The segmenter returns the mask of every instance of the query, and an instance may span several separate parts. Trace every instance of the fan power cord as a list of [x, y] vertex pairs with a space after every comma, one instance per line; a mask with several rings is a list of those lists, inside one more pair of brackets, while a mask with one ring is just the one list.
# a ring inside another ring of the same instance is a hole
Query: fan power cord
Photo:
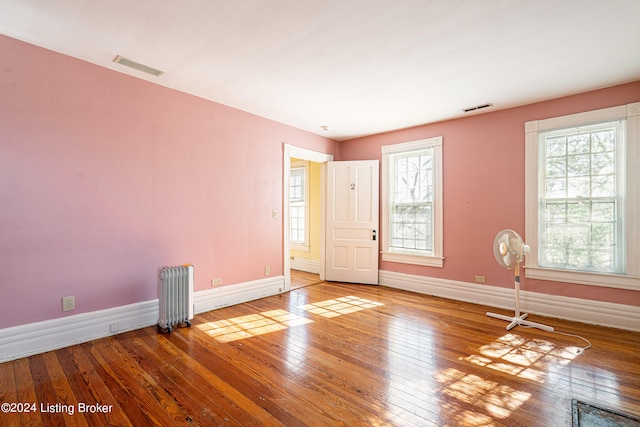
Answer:
[[578, 348], [576, 351], [577, 354], [581, 354], [586, 350], [592, 346], [592, 343], [587, 339], [579, 335], [573, 334], [568, 333], [560, 331], [554, 331], [554, 333], [561, 334], [567, 336], [578, 338], [582, 340], [587, 343], [587, 346], [585, 347]]
[[[587, 344], [586, 347], [581, 347], [576, 350], [576, 354], [581, 354], [586, 350], [592, 347], [592, 343], [587, 339], [579, 335], [564, 332], [553, 329], [552, 333], [578, 338], [582, 340]], [[520, 327], [527, 328], [534, 328], [531, 326], [523, 325], [519, 325]]]

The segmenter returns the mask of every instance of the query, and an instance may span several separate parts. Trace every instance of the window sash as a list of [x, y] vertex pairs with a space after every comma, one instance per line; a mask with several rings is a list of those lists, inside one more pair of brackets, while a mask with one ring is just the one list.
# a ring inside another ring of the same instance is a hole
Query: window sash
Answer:
[[290, 169], [289, 184], [289, 241], [295, 245], [294, 249], [303, 250], [308, 243], [309, 236], [308, 223], [307, 199], [308, 187], [307, 166], [306, 162], [297, 162], [295, 164], [303, 166], [292, 166]]
[[540, 267], [580, 271], [621, 274], [625, 273], [624, 240], [624, 219], [620, 207], [624, 198], [622, 150], [624, 146], [624, 120], [618, 120], [585, 126], [564, 128], [540, 133], [539, 140], [540, 158], [538, 228], [538, 262]]
[[432, 235], [433, 213], [431, 207], [433, 195], [433, 151], [429, 148], [402, 153], [391, 156], [390, 160], [392, 168], [392, 186], [389, 225], [390, 240], [389, 244], [390, 250], [400, 252], [404, 251], [422, 253], [432, 256], [433, 250]]
[[305, 202], [305, 167], [297, 167], [295, 168], [291, 168], [290, 177], [289, 196], [290, 203], [299, 202]]

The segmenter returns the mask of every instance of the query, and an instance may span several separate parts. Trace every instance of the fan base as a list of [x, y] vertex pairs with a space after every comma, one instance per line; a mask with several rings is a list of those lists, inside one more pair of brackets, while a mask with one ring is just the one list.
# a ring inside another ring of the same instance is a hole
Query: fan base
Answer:
[[494, 313], [488, 312], [486, 314], [487, 316], [511, 322], [507, 325], [506, 329], [510, 330], [516, 326], [532, 327], [544, 330], [550, 332], [554, 332], [554, 328], [550, 326], [545, 325], [538, 323], [525, 320], [528, 315], [529, 314], [525, 313], [519, 316], [514, 316], [512, 317]]

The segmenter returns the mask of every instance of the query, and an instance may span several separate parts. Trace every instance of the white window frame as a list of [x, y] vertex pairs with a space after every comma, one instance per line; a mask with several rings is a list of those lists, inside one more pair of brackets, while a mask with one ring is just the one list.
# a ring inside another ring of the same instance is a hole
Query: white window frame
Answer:
[[[382, 261], [411, 264], [435, 267], [443, 267], [444, 262], [443, 249], [443, 199], [442, 158], [442, 136], [385, 146], [382, 147], [382, 254]], [[421, 253], [417, 251], [405, 250], [390, 247], [390, 215], [391, 167], [390, 162], [395, 154], [407, 153], [426, 149], [433, 149], [433, 205], [432, 209], [433, 221], [433, 250], [429, 253]]]
[[[527, 278], [633, 290], [640, 290], [640, 167], [640, 102], [631, 104], [553, 118], [526, 122], [525, 127], [525, 207], [526, 241], [532, 248], [531, 253], [526, 257], [525, 274]], [[602, 122], [612, 121], [626, 118], [626, 151], [621, 157], [626, 161], [622, 168], [626, 172], [624, 209], [625, 217], [625, 274], [613, 274], [546, 268], [540, 267], [538, 263], [539, 198], [539, 139], [540, 133], [551, 130], [581, 126]]]
[[[290, 241], [290, 249], [293, 250], [303, 252], [310, 252], [310, 233], [309, 229], [310, 225], [309, 202], [309, 161], [292, 161], [290, 165], [290, 169], [300, 168], [304, 169], [304, 196], [303, 200], [304, 206], [304, 243]], [[289, 200], [289, 210], [292, 202]]]

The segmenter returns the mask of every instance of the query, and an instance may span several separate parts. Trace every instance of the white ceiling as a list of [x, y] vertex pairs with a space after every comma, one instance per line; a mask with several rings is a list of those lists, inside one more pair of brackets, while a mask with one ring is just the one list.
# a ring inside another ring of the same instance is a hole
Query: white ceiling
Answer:
[[[341, 140], [463, 116], [461, 109], [492, 102], [495, 110], [623, 83], [640, 79], [640, 0], [195, 0], [0, 0], [0, 33], [118, 71], [316, 133]], [[166, 72], [157, 78], [112, 62], [118, 54]]]

